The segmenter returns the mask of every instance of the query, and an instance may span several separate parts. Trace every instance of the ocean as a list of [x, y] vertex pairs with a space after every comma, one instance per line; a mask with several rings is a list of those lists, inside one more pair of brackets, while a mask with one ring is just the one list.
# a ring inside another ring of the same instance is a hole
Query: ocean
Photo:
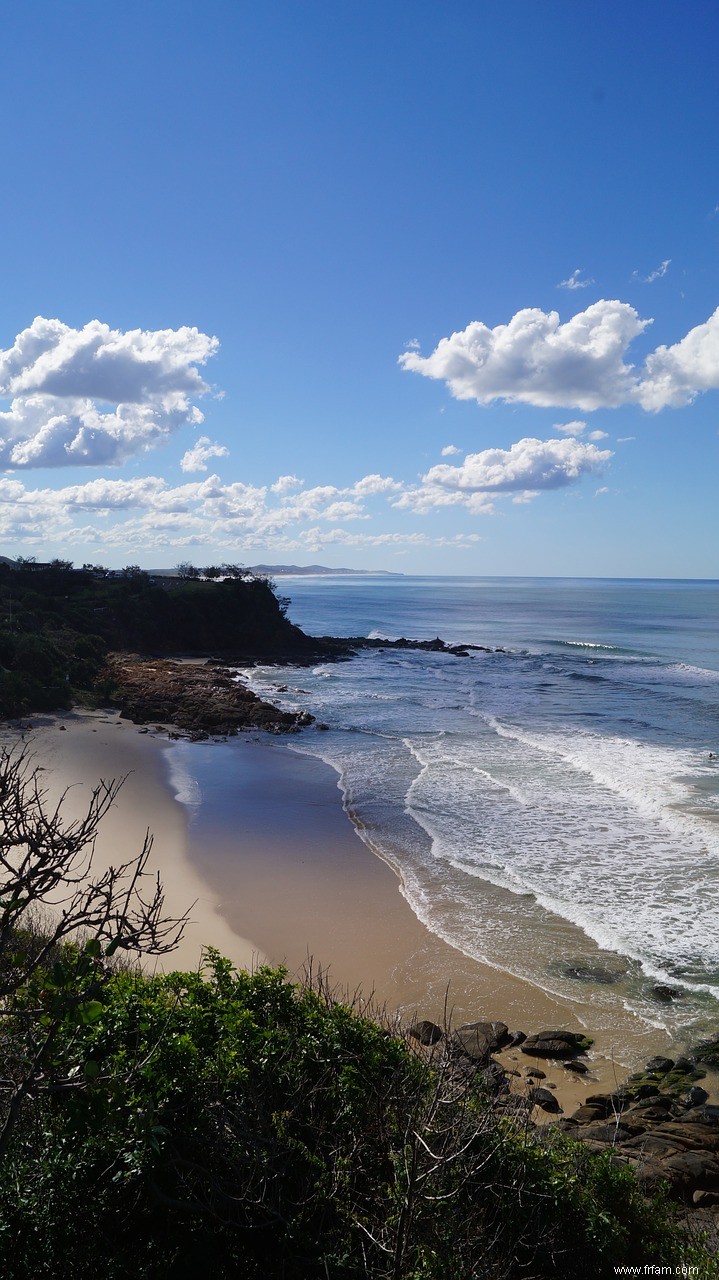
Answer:
[[407, 901], [426, 926], [459, 951], [568, 999], [590, 995], [595, 1027], [611, 1027], [618, 1007], [684, 1040], [718, 1026], [719, 998], [719, 581], [615, 580], [371, 576], [280, 579], [291, 619], [314, 635], [434, 638], [489, 647], [465, 657], [415, 651], [372, 650], [349, 661], [305, 667], [257, 667], [243, 673], [256, 691], [284, 707], [308, 709], [327, 729], [311, 728], [288, 740], [287, 749], [320, 757], [336, 770], [346, 811], [366, 844], [398, 872]]

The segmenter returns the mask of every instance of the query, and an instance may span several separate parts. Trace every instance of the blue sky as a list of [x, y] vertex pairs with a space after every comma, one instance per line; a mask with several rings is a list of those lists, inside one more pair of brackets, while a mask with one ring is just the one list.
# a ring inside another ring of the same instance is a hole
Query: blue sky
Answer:
[[112, 565], [280, 561], [451, 573], [717, 577], [715, 518], [719, 415], [719, 253], [717, 14], [713, 3], [480, 3], [180, 0], [98, 5], [95, 0], [32, 0], [6, 13], [0, 60], [4, 194], [0, 206], [0, 526], [5, 554], [62, 555]]

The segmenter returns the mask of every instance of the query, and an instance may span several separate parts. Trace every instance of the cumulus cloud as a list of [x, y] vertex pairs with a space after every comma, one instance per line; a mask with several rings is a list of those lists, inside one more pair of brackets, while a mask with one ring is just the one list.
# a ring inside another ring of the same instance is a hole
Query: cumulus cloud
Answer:
[[572, 439], [543, 441], [526, 437], [513, 445], [509, 450], [495, 448], [468, 455], [460, 466], [439, 464], [431, 468], [424, 478], [425, 482], [452, 490], [475, 492], [554, 489], [568, 485], [587, 472], [595, 471], [610, 457], [610, 453]]
[[587, 438], [591, 441], [599, 441], [608, 438], [608, 433], [599, 429], [589, 432]]
[[557, 287], [572, 290], [584, 289], [594, 283], [593, 278], [581, 278], [582, 268], [576, 268], [567, 279], [560, 281]]
[[213, 458], [220, 458], [229, 456], [229, 450], [224, 446], [212, 441], [206, 436], [201, 436], [193, 447], [184, 454], [180, 462], [181, 469], [186, 472], [202, 472], [207, 471], [207, 461]]
[[304, 482], [296, 476], [291, 474], [286, 474], [280, 476], [276, 482], [270, 486], [272, 492], [276, 494], [284, 494], [301, 487]]
[[478, 321], [442, 340], [428, 357], [407, 351], [398, 358], [402, 368], [445, 382], [456, 399], [473, 399], [484, 406], [498, 400], [527, 403], [535, 406], [573, 408], [588, 411], [636, 403], [649, 412], [688, 404], [701, 392], [719, 388], [719, 310], [672, 346], [658, 346], [639, 368], [625, 359], [630, 345], [653, 321], [641, 318], [630, 304], [602, 299], [562, 324], [557, 313], [531, 309], [520, 310], [508, 323], [491, 328]]
[[442, 457], [457, 455], [461, 453], [461, 450], [453, 444], [449, 444], [442, 448], [441, 453]]
[[576, 437], [583, 433], [587, 426], [587, 422], [583, 420], [575, 420], [565, 423], [554, 423], [552, 428], [564, 434]]
[[478, 514], [490, 514], [493, 508], [492, 498], [509, 495], [516, 501], [527, 501], [543, 491], [565, 487], [579, 481], [584, 474], [599, 472], [613, 454], [572, 438], [544, 441], [526, 437], [513, 445], [509, 450], [495, 448], [468, 455], [460, 465], [440, 464], [434, 466], [423, 476], [421, 487], [406, 491], [394, 505], [424, 512], [443, 506], [461, 504]]
[[189, 327], [170, 330], [122, 332], [95, 320], [77, 330], [56, 320], [37, 317], [8, 350], [0, 350], [0, 396], [13, 400], [9, 409], [0, 412], [0, 465], [14, 468], [73, 465], [115, 465], [160, 443], [181, 426], [201, 424], [204, 416], [192, 401], [210, 390], [197, 369], [217, 351], [218, 340]]
[[598, 301], [562, 325], [557, 312], [545, 313], [538, 309], [522, 309], [506, 324], [490, 328], [478, 321], [440, 341], [434, 352], [427, 357], [408, 351], [399, 358], [402, 368], [445, 381], [456, 399], [476, 399], [482, 405], [500, 399], [543, 407], [572, 407], [587, 410], [624, 403], [633, 393], [635, 381], [632, 367], [624, 363], [624, 355], [631, 341], [644, 331], [649, 321], [642, 321], [632, 306], [618, 301]]
[[646, 359], [646, 373], [639, 388], [639, 401], [645, 409], [656, 410], [669, 406], [676, 407], [688, 404], [701, 392], [719, 389], [719, 307], [708, 320], [692, 329], [674, 346], [660, 346]]
[[391, 477], [385, 477], [377, 473], [373, 473], [362, 478], [352, 486], [351, 493], [358, 497], [369, 496], [394, 492], [398, 491], [403, 486]]

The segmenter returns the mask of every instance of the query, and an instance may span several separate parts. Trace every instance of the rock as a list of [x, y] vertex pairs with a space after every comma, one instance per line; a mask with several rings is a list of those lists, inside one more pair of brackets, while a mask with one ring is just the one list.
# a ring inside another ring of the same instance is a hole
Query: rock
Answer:
[[660, 1092], [656, 1085], [649, 1083], [645, 1083], [636, 1086], [632, 1091], [633, 1099], [640, 1100], [652, 1098], [652, 1099], [660, 1097]]
[[622, 972], [617, 972], [596, 964], [583, 962], [577, 962], [562, 966], [561, 971], [564, 976], [577, 981], [586, 982], [593, 982], [605, 985], [614, 984], [624, 976]]
[[583, 1063], [577, 1060], [568, 1060], [562, 1063], [562, 1065], [565, 1069], [579, 1074], [586, 1074], [588, 1071], [588, 1067]]
[[664, 1074], [675, 1067], [675, 1062], [668, 1058], [660, 1056], [655, 1056], [648, 1061], [646, 1065], [646, 1071], [653, 1072], [660, 1074]]
[[665, 1120], [672, 1112], [672, 1105], [671, 1100], [660, 1096], [653, 1098], [641, 1100], [633, 1106], [628, 1114], [639, 1114], [644, 1121]]
[[612, 1110], [599, 1105], [589, 1105], [586, 1103], [580, 1106], [572, 1115], [571, 1119], [579, 1125], [589, 1124], [595, 1121], [606, 1119], [608, 1115], [612, 1114]]
[[693, 1085], [688, 1091], [685, 1098], [686, 1103], [691, 1107], [701, 1106], [708, 1101], [709, 1095], [706, 1090], [697, 1085]]
[[715, 1069], [719, 1069], [719, 1038], [704, 1041], [691, 1048], [688, 1055], [693, 1064], [699, 1062]]
[[278, 732], [287, 732], [313, 722], [307, 712], [285, 712], [262, 700], [236, 678], [232, 670], [211, 662], [191, 664], [164, 659], [145, 660], [137, 656], [114, 654], [108, 658], [105, 675], [113, 684], [122, 716], [138, 724], [154, 723], [161, 733], [167, 724], [188, 731], [212, 734], [236, 732], [238, 728], [260, 728]]
[[674, 1064], [673, 1070], [679, 1072], [688, 1072], [690, 1073], [694, 1071], [695, 1063], [689, 1058], [685, 1056], [678, 1058]]
[[555, 1095], [548, 1089], [540, 1087], [535, 1087], [530, 1090], [529, 1097], [534, 1104], [549, 1112], [560, 1112], [561, 1109]]
[[591, 1125], [584, 1132], [583, 1137], [590, 1141], [606, 1143], [612, 1145], [625, 1142], [633, 1136], [631, 1131], [618, 1124]]
[[513, 1047], [519, 1046], [526, 1041], [527, 1037], [526, 1033], [522, 1031], [517, 1031], [511, 1035], [510, 1045]]
[[66, 731], [66, 726], [64, 725], [60, 725], [59, 727], [59, 731]]
[[483, 1074], [483, 1078], [485, 1082], [493, 1092], [507, 1092], [509, 1088], [509, 1080], [501, 1064], [491, 1059]]
[[627, 1139], [625, 1145], [627, 1151], [633, 1151], [642, 1156], [649, 1156], [655, 1159], [663, 1159], [670, 1156], [684, 1154], [684, 1150], [670, 1136], [664, 1136], [660, 1133], [651, 1132], [647, 1131], [641, 1134], [637, 1134]]
[[545, 1057], [561, 1057], [584, 1052], [593, 1042], [582, 1034], [564, 1030], [545, 1030], [527, 1038], [521, 1046], [521, 1052], [534, 1056]]
[[418, 1040], [421, 1045], [428, 1046], [433, 1045], [443, 1038], [443, 1030], [436, 1024], [428, 1020], [423, 1020], [412, 1025], [408, 1031], [408, 1035]]
[[719, 1193], [714, 1191], [698, 1190], [693, 1193], [692, 1200], [695, 1206], [703, 1208], [709, 1208], [719, 1205]]
[[690, 1199], [695, 1190], [717, 1190], [719, 1186], [719, 1160], [713, 1155], [691, 1151], [687, 1151], [671, 1155], [661, 1161], [661, 1166], [671, 1185], [673, 1190], [681, 1194], [683, 1198]]
[[681, 989], [674, 988], [665, 984], [655, 984], [651, 989], [651, 994], [659, 1001], [663, 1003], [671, 1003], [682, 998], [683, 994]]
[[454, 1033], [453, 1040], [463, 1053], [475, 1061], [480, 1061], [488, 1058], [491, 1053], [506, 1044], [508, 1035], [507, 1025], [501, 1022], [493, 1022], [478, 1022], [461, 1025]]
[[537, 1068], [527, 1069], [526, 1074], [526, 1078], [546, 1079], [546, 1073]]

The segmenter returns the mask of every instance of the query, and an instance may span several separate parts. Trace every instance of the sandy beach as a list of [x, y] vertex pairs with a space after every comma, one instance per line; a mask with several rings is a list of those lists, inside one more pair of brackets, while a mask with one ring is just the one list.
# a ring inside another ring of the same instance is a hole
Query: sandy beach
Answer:
[[[153, 833], [152, 868], [161, 873], [169, 911], [178, 915], [192, 905], [190, 921], [179, 949], [161, 963], [166, 967], [196, 968], [203, 945], [214, 945], [240, 967], [250, 968], [264, 961], [285, 964], [291, 974], [299, 974], [308, 962], [328, 968], [331, 983], [345, 993], [361, 992], [408, 1024], [415, 1016], [439, 1021], [503, 1020], [514, 1032], [561, 1026], [593, 1034], [591, 992], [570, 1002], [467, 957], [435, 936], [418, 920], [403, 897], [397, 875], [366, 846], [344, 812], [334, 770], [317, 759], [291, 751], [286, 741], [258, 735], [226, 743], [187, 744], [145, 732], [109, 713], [76, 713], [57, 720], [36, 718], [26, 738], [54, 798], [68, 787], [68, 814], [82, 811], [94, 781], [128, 776], [116, 803], [102, 827], [96, 857], [106, 864], [137, 852], [148, 827]], [[537, 1062], [512, 1048], [501, 1056], [506, 1068], [522, 1073], [540, 1065], [566, 1112], [590, 1093], [612, 1088], [652, 1054], [673, 1049], [667, 1039], [629, 1014], [616, 1032], [622, 1055], [609, 1034], [597, 1035], [589, 1058], [590, 1074], [581, 1078], [548, 1061]], [[202, 821], [193, 821], [192, 810], [177, 800], [177, 774], [187, 750], [206, 753], [220, 765], [219, 751], [232, 751], [234, 766], [231, 794], [218, 767], [216, 794], [203, 795]]]
[[[101, 712], [77, 712], [61, 717], [29, 717], [32, 729], [24, 733], [24, 744], [40, 769], [49, 798], [56, 801], [66, 792], [64, 811], [68, 818], [78, 817], [86, 808], [92, 788], [100, 780], [126, 779], [114, 805], [102, 823], [95, 853], [95, 864], [98, 868], [126, 860], [139, 852], [148, 829], [154, 837], [149, 869], [161, 875], [168, 915], [180, 916], [191, 907], [189, 921], [179, 948], [161, 963], [166, 967], [196, 968], [203, 945], [210, 943], [229, 955], [238, 966], [249, 967], [260, 960], [252, 943], [234, 933], [219, 912], [218, 903], [191, 864], [188, 853], [186, 812], [170, 791], [163, 756], [173, 745], [166, 736], [143, 734], [113, 711]], [[7, 726], [2, 741], [8, 746], [17, 742], [21, 735]], [[146, 968], [160, 963], [147, 958]]]

